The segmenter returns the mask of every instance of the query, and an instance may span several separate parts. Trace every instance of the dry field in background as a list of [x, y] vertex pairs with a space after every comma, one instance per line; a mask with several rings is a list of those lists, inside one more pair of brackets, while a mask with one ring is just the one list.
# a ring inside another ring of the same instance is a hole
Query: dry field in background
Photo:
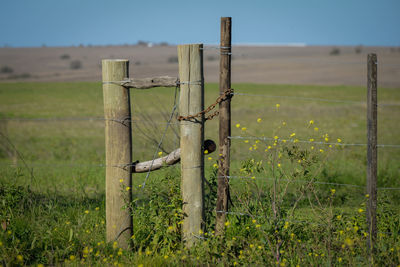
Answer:
[[[373, 52], [378, 54], [378, 81], [380, 87], [395, 88], [400, 87], [400, 52], [399, 48], [381, 47], [361, 47], [361, 51], [356, 52], [357, 47], [310, 46], [302, 47], [275, 47], [269, 46], [257, 47], [233, 46], [232, 83], [288, 84], [339, 85], [347, 85], [364, 86], [366, 82], [366, 64], [367, 54]], [[131, 63], [130, 72], [131, 77], [145, 77], [165, 75], [178, 76], [178, 65], [176, 61], [177, 51], [176, 46], [156, 46], [152, 47], [140, 46], [106, 46], [100, 47], [93, 46], [89, 47], [51, 47], [29, 48], [0, 48], [0, 68], [9, 67], [13, 72], [0, 71], [0, 82], [21, 81], [57, 81], [61, 82], [72, 81], [101, 81], [101, 59], [124, 58], [129, 59]], [[206, 82], [218, 82], [219, 68], [219, 57], [217, 49], [205, 49], [204, 54], [204, 69]], [[71, 69], [71, 62], [79, 60], [82, 64], [75, 69]], [[340, 52], [335, 55], [330, 55], [336, 49]]]

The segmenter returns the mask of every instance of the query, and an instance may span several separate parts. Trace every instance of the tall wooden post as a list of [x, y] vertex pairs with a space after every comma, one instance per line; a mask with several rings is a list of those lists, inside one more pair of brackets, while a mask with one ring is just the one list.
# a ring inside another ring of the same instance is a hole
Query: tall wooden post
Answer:
[[372, 256], [377, 233], [377, 220], [376, 216], [377, 202], [377, 129], [377, 58], [376, 54], [368, 54], [368, 77], [367, 108], [367, 136], [368, 140], [367, 153], [367, 194], [369, 195], [366, 208], [367, 216], [367, 223], [369, 230], [369, 236], [367, 244]]
[[121, 81], [129, 76], [128, 66], [129, 68], [129, 60], [102, 60], [102, 66], [103, 88], [105, 123], [106, 174], [106, 237], [108, 242], [112, 242], [117, 241], [119, 246], [123, 248], [128, 248], [132, 234], [132, 221], [129, 209], [125, 208], [126, 202], [131, 201], [131, 166], [125, 167], [123, 166], [132, 162], [131, 118], [130, 101], [129, 89], [123, 87], [113, 82]]
[[[181, 156], [181, 189], [183, 201], [183, 212], [185, 215], [183, 222], [183, 239], [187, 247], [192, 246], [203, 229], [204, 225], [203, 181], [204, 177], [204, 159], [203, 152], [204, 130], [204, 114], [194, 119], [180, 121], [180, 130], [181, 136], [180, 140]], [[180, 83], [180, 102], [179, 104], [180, 116], [194, 115], [204, 109], [204, 89], [203, 66], [203, 44], [192, 44], [190, 45], [178, 45], [178, 52]]]
[[[229, 182], [227, 176], [229, 176], [230, 160], [230, 141], [229, 137], [231, 134], [231, 98], [230, 96], [219, 104], [219, 151], [220, 155], [219, 160], [218, 179], [217, 200], [216, 207], [217, 211], [216, 216], [216, 234], [223, 234], [226, 218], [226, 212], [228, 211], [229, 189]], [[220, 49], [221, 53], [220, 60], [220, 77], [219, 84], [220, 94], [222, 95], [224, 91], [231, 88], [231, 17], [221, 17], [221, 34]]]

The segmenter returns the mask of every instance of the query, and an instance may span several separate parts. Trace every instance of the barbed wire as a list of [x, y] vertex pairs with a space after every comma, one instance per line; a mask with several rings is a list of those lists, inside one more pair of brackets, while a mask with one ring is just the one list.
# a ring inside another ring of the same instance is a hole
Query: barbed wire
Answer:
[[[231, 179], [249, 179], [253, 180], [257, 179], [276, 180], [299, 183], [306, 183], [317, 184], [328, 185], [345, 186], [352, 187], [365, 188], [365, 186], [363, 186], [352, 184], [343, 183], [325, 182], [320, 181], [304, 180], [297, 179], [295, 180], [283, 178], [277, 178], [261, 176], [250, 176], [252, 177], [244, 176], [226, 176], [226, 178]], [[217, 178], [221, 179], [225, 178], [225, 176], [220, 176]]]
[[[346, 146], [368, 146], [368, 144], [364, 143], [342, 143], [336, 142], [338, 143], [332, 142], [308, 141], [308, 140], [289, 139], [285, 139], [279, 138], [277, 139], [269, 137], [265, 137], [245, 136], [228, 136], [228, 138], [232, 140], [235, 139], [253, 140], [274, 141], [286, 142], [297, 143], [305, 143], [314, 144], [325, 145]], [[378, 144], [377, 147], [386, 148], [400, 148], [400, 145], [396, 144]]]
[[[269, 95], [263, 94], [259, 94], [239, 93], [233, 93], [233, 95], [244, 96], [254, 96], [259, 97], [274, 98], [291, 99], [298, 100], [311, 101], [330, 102], [339, 103], [356, 104], [365, 105], [368, 103], [361, 101], [345, 100], [335, 99], [331, 99], [317, 98], [309, 97], [289, 96]], [[393, 106], [400, 106], [400, 104], [396, 104], [384, 103], [382, 104], [378, 104], [378, 107]]]
[[[107, 121], [126, 122], [130, 122], [136, 124], [146, 123], [139, 120], [125, 119], [108, 119], [100, 117], [64, 117], [42, 118], [25, 118], [11, 117], [7, 117], [5, 118], [0, 118], [0, 121], [17, 121], [26, 122], [56, 122], [61, 121], [59, 122], [72, 121]], [[167, 124], [172, 125], [177, 125], [180, 123], [178, 122], [154, 122], [154, 124], [165, 125]]]
[[[315, 184], [326, 185], [343, 186], [361, 188], [366, 188], [366, 185], [360, 185], [345, 183], [328, 182], [318, 181], [318, 178], [316, 181], [310, 180], [293, 179], [281, 178], [276, 178], [264, 176], [219, 176], [216, 178], [221, 179], [226, 179], [224, 178], [231, 179], [248, 179], [253, 180], [257, 179], [274, 180], [284, 181], [288, 182], [299, 183], [306, 183]], [[400, 187], [378, 187], [377, 190], [400, 190]]]
[[[221, 213], [230, 215], [241, 216], [246, 216], [254, 218], [266, 218], [268, 219], [269, 217], [261, 215], [253, 215], [249, 213], [237, 212], [230, 212], [218, 210], [211, 210], [211, 212]], [[278, 221], [282, 222], [282, 221], [294, 224], [304, 224], [322, 226], [326, 226], [326, 224], [322, 224], [314, 222], [301, 220], [300, 222], [300, 220], [284, 219], [282, 218], [277, 220]], [[395, 233], [389, 232], [379, 231], [376, 233], [381, 234], [393, 235]], [[400, 232], [397, 233], [400, 234]]]
[[[253, 215], [249, 213], [237, 212], [230, 212], [224, 211], [212, 210], [212, 212], [221, 213], [230, 215], [243, 216], [247, 216], [257, 218], [268, 218], [268, 217], [260, 215]], [[291, 223], [308, 224], [312, 224], [322, 226], [326, 226], [323, 224], [321, 224], [308, 221], [304, 221], [287, 219], [280, 219], [277, 221], [283, 221]]]

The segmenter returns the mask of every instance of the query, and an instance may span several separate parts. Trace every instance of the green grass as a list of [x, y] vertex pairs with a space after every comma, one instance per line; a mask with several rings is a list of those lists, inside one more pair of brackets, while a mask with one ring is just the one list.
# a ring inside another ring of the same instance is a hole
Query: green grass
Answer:
[[[179, 168], [169, 168], [152, 173], [145, 191], [138, 189], [146, 174], [135, 174], [133, 180], [135, 197], [149, 199], [153, 197], [153, 201], [137, 211], [135, 226], [146, 238], [137, 237], [135, 251], [121, 253], [110, 244], [104, 243], [105, 198], [104, 167], [98, 166], [104, 163], [104, 131], [102, 91], [100, 83], [2, 83], [0, 87], [0, 118], [12, 118], [0, 121], [0, 206], [0, 221], [3, 225], [0, 231], [0, 265], [64, 264], [101, 265], [105, 264], [184, 265], [232, 265], [236, 263], [246, 265], [271, 265], [273, 261], [251, 219], [240, 216], [227, 216], [230, 222], [224, 239], [210, 238], [191, 251], [182, 250], [179, 241], [179, 225], [172, 234], [163, 220], [173, 217], [178, 206], [170, 207], [162, 204], [165, 199], [179, 203], [179, 194], [170, 194], [165, 184], [179, 192]], [[235, 95], [232, 101], [232, 136], [262, 136], [286, 139], [294, 132], [299, 140], [320, 139], [326, 132], [334, 143], [339, 137], [343, 143], [366, 143], [366, 105], [362, 103], [328, 102], [286, 98], [280, 96], [342, 100], [360, 102], [366, 102], [366, 89], [362, 87], [234, 84], [235, 93], [262, 95], [258, 96]], [[281, 227], [287, 252], [280, 263], [288, 265], [327, 265], [333, 260], [332, 264], [354, 265], [366, 263], [363, 237], [345, 229], [351, 226], [364, 227], [365, 216], [357, 212], [365, 201], [365, 189], [349, 188], [344, 186], [316, 185], [315, 190], [326, 208], [318, 214], [308, 201], [302, 201], [293, 218], [300, 221], [322, 222], [321, 214], [343, 215], [346, 220], [332, 222], [332, 226], [345, 231], [354, 244], [346, 244], [344, 236], [339, 236], [331, 249], [335, 252], [328, 257], [326, 228], [313, 224], [290, 225], [289, 229]], [[164, 122], [174, 103], [174, 89], [161, 88], [149, 90], [131, 90], [133, 118], [133, 159], [141, 161], [152, 159], [156, 144], [144, 137], [143, 132], [150, 133], [158, 141], [165, 127]], [[318, 179], [324, 182], [365, 185], [366, 161], [366, 148], [357, 146], [331, 150], [325, 145], [315, 145], [314, 154], [321, 158]], [[378, 98], [380, 103], [395, 104], [399, 106], [384, 106], [378, 108], [378, 143], [383, 144], [400, 144], [400, 89], [379, 89]], [[400, 187], [400, 149], [394, 148], [379, 148], [378, 187]], [[243, 162], [250, 159], [268, 161], [264, 149], [274, 142], [258, 143], [258, 150], [249, 150], [256, 140], [232, 139], [231, 175], [242, 175]], [[399, 231], [399, 190], [379, 191], [379, 229]], [[239, 179], [232, 181], [233, 211], [244, 212], [243, 198], [248, 199], [254, 208], [260, 208], [253, 198], [257, 196], [256, 185]], [[379, 263], [395, 265], [400, 263], [400, 251], [399, 232], [380, 237]], [[205, 105], [213, 104], [218, 95], [218, 84], [207, 84], [205, 90]], [[205, 137], [218, 141], [218, 119], [206, 122]], [[206, 156], [206, 178], [212, 182], [217, 153]], [[165, 150], [172, 151], [179, 142], [169, 129], [164, 146]], [[291, 200], [302, 183], [290, 185], [289, 194], [283, 205], [290, 208]], [[257, 186], [263, 189], [263, 197], [267, 198], [272, 182], [262, 179]], [[207, 212], [208, 230], [211, 236], [214, 222], [212, 212]], [[271, 222], [261, 216], [258, 220], [266, 233]], [[208, 188], [207, 208], [212, 209], [213, 195]], [[274, 172], [266, 170], [253, 175], [262, 177], [272, 176]], [[294, 170], [289, 163], [282, 163], [282, 169], [289, 172]], [[311, 144], [299, 144], [300, 149], [310, 150]], [[297, 237], [306, 244], [296, 246]], [[329, 195], [332, 188], [336, 190], [334, 199]], [[152, 127], [145, 123], [149, 120], [156, 122]], [[326, 153], [321, 157], [318, 149], [323, 149]], [[166, 235], [157, 236], [154, 229]], [[13, 151], [14, 146], [23, 159]], [[296, 234], [295, 241], [290, 234]], [[174, 223], [178, 224], [179, 215]]]

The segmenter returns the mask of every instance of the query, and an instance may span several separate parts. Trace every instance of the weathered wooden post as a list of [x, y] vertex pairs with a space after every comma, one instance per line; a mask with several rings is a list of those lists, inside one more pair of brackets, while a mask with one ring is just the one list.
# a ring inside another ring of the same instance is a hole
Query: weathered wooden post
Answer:
[[[226, 212], [228, 211], [229, 189], [229, 180], [228, 180], [230, 164], [230, 141], [229, 137], [231, 134], [231, 96], [229, 96], [219, 104], [219, 151], [220, 155], [219, 159], [218, 176], [217, 202], [216, 205], [216, 234], [218, 235], [223, 233], [226, 219]], [[231, 17], [221, 17], [221, 32], [220, 49], [221, 53], [220, 60], [220, 78], [219, 83], [220, 95], [224, 94], [226, 90], [231, 88]]]
[[[188, 119], [183, 118], [180, 122], [180, 130], [181, 136], [180, 140], [181, 158], [181, 172], [182, 178], [181, 183], [181, 187], [183, 202], [183, 211], [185, 215], [183, 222], [183, 239], [188, 247], [192, 246], [203, 229], [204, 224], [203, 195], [204, 163], [203, 149], [204, 133], [204, 114], [200, 114], [194, 118]], [[193, 44], [191, 45], [178, 45], [178, 52], [180, 83], [180, 102], [179, 104], [180, 116], [184, 117], [197, 114], [204, 109], [204, 89], [203, 66], [203, 44]]]
[[126, 202], [131, 201], [131, 177], [132, 171], [130, 166], [124, 166], [132, 162], [131, 118], [130, 101], [130, 96], [129, 89], [117, 84], [129, 76], [129, 60], [102, 60], [103, 89], [105, 122], [105, 138], [106, 160], [106, 237], [108, 242], [118, 241], [118, 246], [124, 248], [128, 248], [132, 234], [132, 221], [129, 209], [125, 208]]
[[367, 137], [368, 141], [367, 150], [367, 190], [368, 198], [366, 210], [367, 223], [369, 231], [367, 245], [372, 256], [374, 249], [375, 242], [377, 234], [377, 220], [376, 216], [377, 202], [377, 129], [377, 54], [368, 54], [368, 82], [367, 89], [368, 87], [367, 98]]

